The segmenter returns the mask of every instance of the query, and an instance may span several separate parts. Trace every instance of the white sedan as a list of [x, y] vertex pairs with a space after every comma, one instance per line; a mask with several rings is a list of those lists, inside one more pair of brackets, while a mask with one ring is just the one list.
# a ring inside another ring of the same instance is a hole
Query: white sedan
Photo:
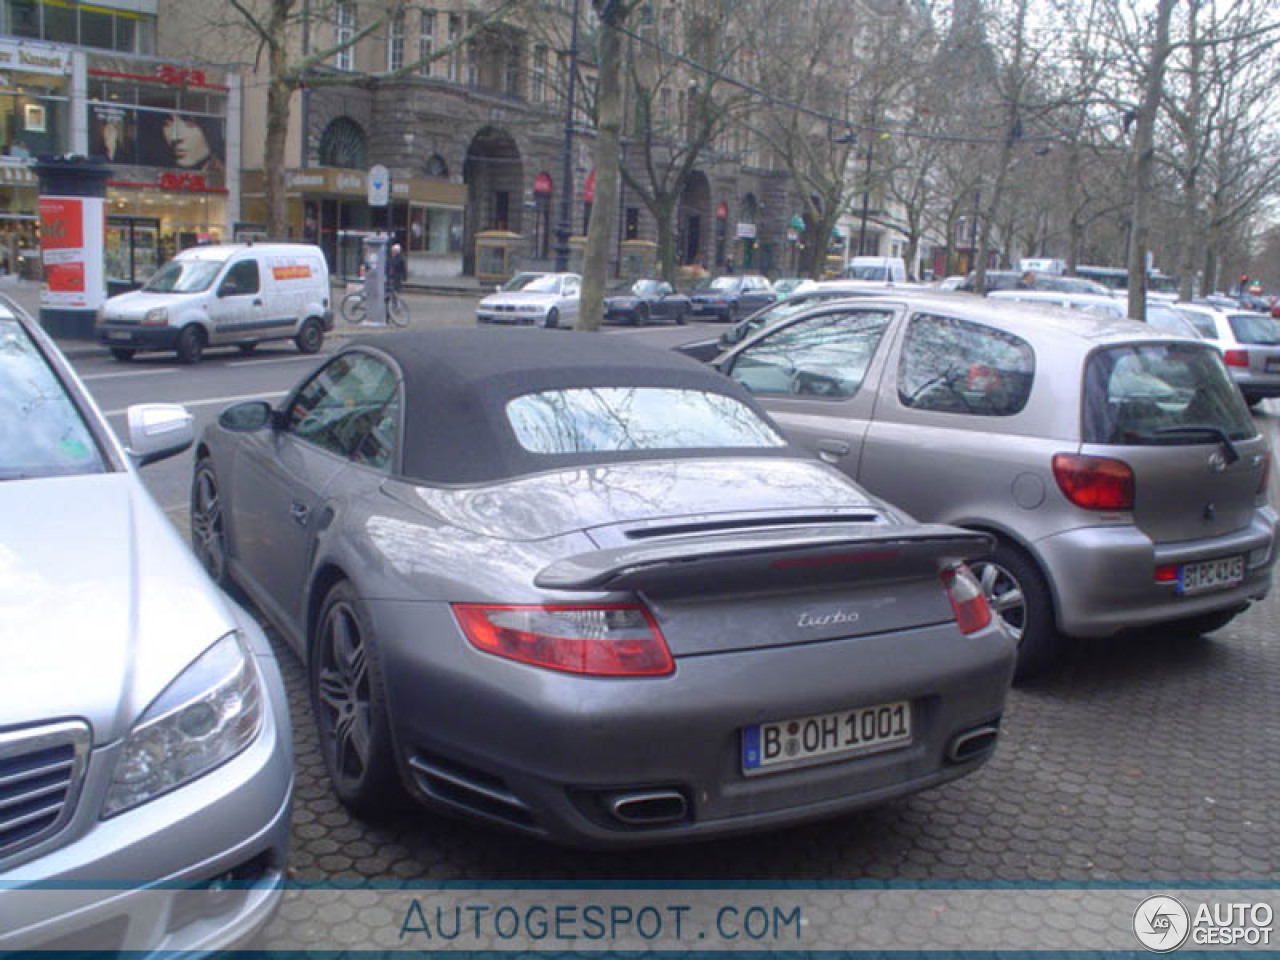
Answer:
[[477, 307], [477, 321], [483, 323], [531, 324], [549, 328], [574, 326], [578, 315], [581, 276], [570, 273], [548, 273], [536, 277], [517, 290], [498, 291], [482, 299]]

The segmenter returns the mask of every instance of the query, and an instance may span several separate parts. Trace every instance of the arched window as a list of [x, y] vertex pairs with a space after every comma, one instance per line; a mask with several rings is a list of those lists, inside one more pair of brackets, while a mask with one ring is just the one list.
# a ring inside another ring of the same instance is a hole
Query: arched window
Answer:
[[346, 117], [339, 117], [330, 122], [321, 136], [318, 151], [319, 165], [351, 169], [366, 169], [368, 165], [367, 160], [367, 141], [363, 130], [356, 122]]
[[434, 178], [447, 179], [449, 174], [447, 165], [444, 159], [438, 154], [433, 154], [426, 162], [424, 166], [424, 171], [426, 176]]

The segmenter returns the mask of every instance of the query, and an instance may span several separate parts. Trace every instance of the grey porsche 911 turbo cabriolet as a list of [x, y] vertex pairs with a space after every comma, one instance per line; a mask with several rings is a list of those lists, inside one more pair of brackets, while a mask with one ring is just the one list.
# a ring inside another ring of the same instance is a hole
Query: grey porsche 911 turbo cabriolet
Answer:
[[768, 828], [840, 814], [953, 780], [979, 768], [995, 747], [1014, 662], [1014, 646], [964, 562], [992, 548], [985, 534], [916, 523], [787, 440], [743, 387], [685, 357], [600, 335], [453, 329], [391, 333], [352, 342], [300, 383], [278, 407], [248, 401], [227, 408], [199, 440], [192, 492], [192, 543], [213, 577], [240, 585], [305, 660], [324, 757], [337, 795], [355, 811], [374, 813], [405, 790], [424, 803], [558, 842], [601, 847], [653, 844]]

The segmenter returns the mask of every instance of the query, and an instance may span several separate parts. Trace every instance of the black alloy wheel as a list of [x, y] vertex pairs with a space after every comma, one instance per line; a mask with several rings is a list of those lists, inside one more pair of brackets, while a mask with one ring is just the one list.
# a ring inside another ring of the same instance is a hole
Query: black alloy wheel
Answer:
[[180, 332], [176, 345], [176, 352], [179, 360], [185, 364], [195, 364], [201, 360], [206, 342], [206, 337], [203, 329], [195, 324], [189, 324]]
[[340, 581], [327, 594], [314, 638], [308, 663], [311, 694], [322, 756], [338, 799], [355, 812], [371, 816], [384, 813], [403, 799], [403, 790], [394, 764], [382, 671], [371, 623], [362, 603], [349, 581]]
[[206, 456], [198, 461], [194, 472], [190, 498], [189, 520], [192, 547], [205, 571], [220, 586], [227, 589], [230, 585], [227, 543], [224, 517], [217, 478], [211, 460]]
[[1037, 565], [1018, 548], [1001, 540], [991, 554], [973, 561], [969, 565], [980, 584], [994, 615], [1002, 622], [1017, 646], [1016, 680], [1029, 679], [1053, 665], [1061, 654], [1062, 639], [1056, 628], [1050, 590]]
[[324, 340], [324, 331], [319, 321], [314, 318], [310, 318], [305, 321], [295, 339], [296, 346], [302, 354], [314, 354], [320, 350]]

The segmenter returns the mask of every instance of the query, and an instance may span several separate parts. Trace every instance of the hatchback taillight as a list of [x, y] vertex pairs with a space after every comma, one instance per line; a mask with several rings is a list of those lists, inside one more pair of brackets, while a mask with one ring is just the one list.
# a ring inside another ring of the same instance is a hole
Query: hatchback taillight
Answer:
[[966, 565], [960, 564], [941, 571], [941, 578], [948, 595], [959, 628], [963, 634], [970, 634], [987, 626], [992, 618], [990, 607], [977, 579]]
[[655, 676], [673, 673], [674, 663], [658, 625], [644, 606], [636, 604], [567, 605], [503, 605], [453, 604], [454, 613], [469, 642], [479, 650], [532, 665], [570, 673], [600, 676]]
[[1062, 492], [1072, 503], [1085, 509], [1098, 510], [1132, 510], [1134, 501], [1134, 479], [1132, 470], [1127, 463], [1115, 459], [1069, 454], [1055, 454], [1052, 460], [1053, 473]]
[[1246, 368], [1249, 366], [1249, 356], [1247, 350], [1231, 349], [1224, 352], [1224, 361], [1226, 365], [1231, 367]]

